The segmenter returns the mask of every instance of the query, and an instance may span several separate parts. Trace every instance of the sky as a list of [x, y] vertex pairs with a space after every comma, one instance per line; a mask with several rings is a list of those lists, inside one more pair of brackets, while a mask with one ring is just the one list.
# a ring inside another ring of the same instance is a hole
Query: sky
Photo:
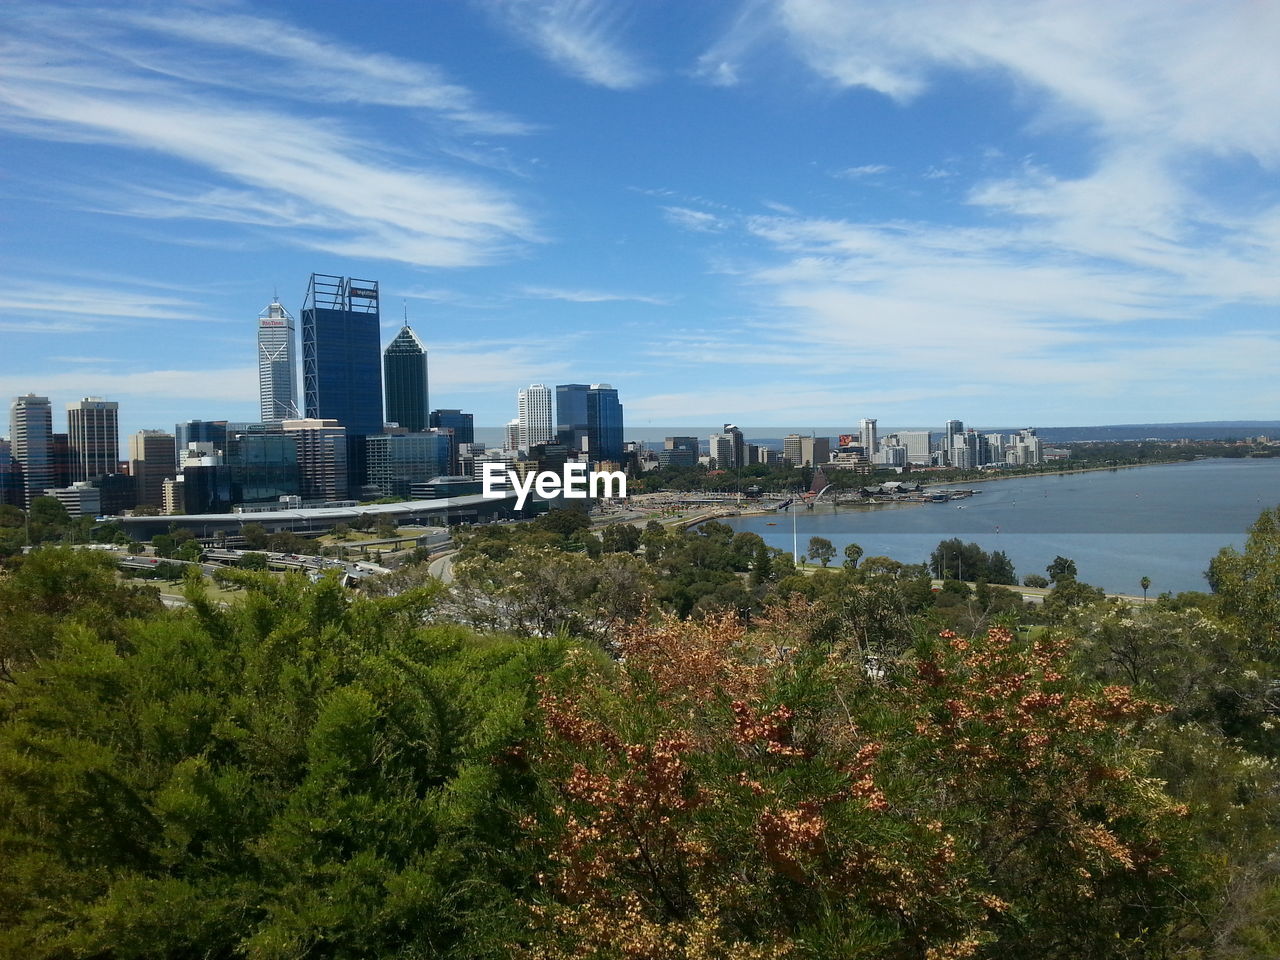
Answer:
[[607, 382], [619, 388], [629, 426], [854, 424], [864, 416], [897, 426], [1123, 423], [1280, 418], [1280, 4], [1270, 2], [799, 0], [531, 0], [92, 3], [5, 0], [0, 80], [0, 395], [45, 394], [56, 407], [89, 394], [119, 401], [122, 433], [191, 419], [257, 419], [255, 319], [275, 295], [297, 315], [312, 271], [380, 281], [384, 344], [406, 317], [430, 349], [431, 405], [473, 411], [477, 424], [499, 425], [515, 415], [515, 391], [528, 383]]

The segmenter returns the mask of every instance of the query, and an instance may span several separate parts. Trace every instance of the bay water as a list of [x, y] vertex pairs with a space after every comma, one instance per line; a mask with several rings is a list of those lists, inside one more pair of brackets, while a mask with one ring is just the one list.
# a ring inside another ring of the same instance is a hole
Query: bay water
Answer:
[[835, 507], [828, 505], [724, 520], [736, 530], [756, 532], [770, 545], [791, 552], [795, 544], [803, 557], [812, 536], [823, 536], [836, 546], [840, 563], [846, 543], [857, 542], [867, 556], [882, 555], [907, 563], [926, 562], [939, 541], [953, 537], [977, 543], [986, 551], [1004, 550], [1020, 577], [1043, 572], [1056, 555], [1075, 561], [1079, 579], [1114, 593], [1141, 595], [1141, 577], [1151, 578], [1151, 594], [1209, 589], [1203, 574], [1212, 558], [1223, 546], [1243, 547], [1248, 529], [1263, 509], [1280, 506], [1280, 458], [1272, 459], [1213, 459], [1103, 471], [955, 483], [948, 488], [980, 491], [965, 500], [921, 504], [879, 504], [869, 507]]

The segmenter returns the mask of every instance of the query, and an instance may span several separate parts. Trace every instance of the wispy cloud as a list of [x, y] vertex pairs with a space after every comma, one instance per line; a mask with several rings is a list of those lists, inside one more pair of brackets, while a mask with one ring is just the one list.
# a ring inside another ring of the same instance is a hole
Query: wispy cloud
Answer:
[[[86, 8], [16, 20], [20, 27], [0, 60], [7, 81], [0, 89], [0, 124], [49, 138], [69, 138], [116, 147], [169, 158], [201, 172], [197, 179], [160, 166], [144, 179], [158, 185], [149, 189], [100, 191], [102, 205], [130, 216], [211, 220], [251, 227], [285, 228], [276, 235], [299, 245], [347, 256], [386, 258], [421, 265], [456, 267], [488, 262], [538, 238], [531, 221], [511, 197], [471, 176], [425, 165], [333, 121], [294, 114], [264, 95], [246, 103], [225, 99], [216, 91], [225, 72], [193, 68], [181, 79], [130, 59], [133, 41], [121, 40], [112, 16]], [[333, 54], [320, 60], [331, 71], [334, 57], [348, 68], [348, 79], [319, 86], [321, 97], [376, 98], [385, 79], [389, 92], [379, 101], [437, 109], [442, 117], [464, 123], [480, 122], [468, 94], [460, 88], [435, 81], [427, 69], [385, 57], [333, 52], [334, 45], [284, 26], [283, 56], [294, 58], [300, 89], [308, 86], [310, 74], [299, 65], [305, 54]], [[169, 45], [154, 52], [157, 60], [200, 64], [203, 51], [237, 44], [235, 31], [242, 26], [253, 39], [273, 25], [261, 19], [195, 14], [169, 22], [139, 18], [139, 22], [192, 45], [192, 49]], [[104, 28], [94, 44], [78, 42], [95, 25]]]
[[521, 291], [524, 296], [536, 299], [557, 300], [578, 303], [633, 302], [662, 306], [670, 305], [672, 301], [666, 298], [648, 295], [611, 292], [583, 289], [565, 289], [534, 287], [526, 287]]
[[892, 167], [884, 164], [864, 164], [837, 171], [836, 176], [848, 179], [857, 179], [877, 175], [888, 172]]
[[622, 35], [625, 24], [625, 5], [615, 0], [491, 0], [486, 6], [498, 24], [527, 43], [562, 70], [589, 83], [615, 90], [627, 90], [642, 86], [653, 78], [653, 71], [624, 46]]
[[671, 206], [664, 206], [662, 209], [665, 219], [672, 224], [687, 230], [698, 232], [718, 232], [726, 228], [726, 222], [722, 217], [703, 211], [695, 210], [687, 207]]

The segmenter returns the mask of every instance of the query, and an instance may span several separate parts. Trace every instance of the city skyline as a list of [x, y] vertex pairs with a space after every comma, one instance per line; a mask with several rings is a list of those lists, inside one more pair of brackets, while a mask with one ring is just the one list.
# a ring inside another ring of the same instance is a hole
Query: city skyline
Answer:
[[245, 325], [273, 295], [297, 317], [309, 273], [378, 277], [383, 305], [380, 347], [394, 337], [402, 301], [437, 359], [432, 392], [487, 426], [505, 423], [516, 386], [602, 377], [624, 393], [631, 425], [852, 423], [871, 411], [885, 424], [929, 425], [946, 408], [978, 423], [1055, 425], [1263, 419], [1280, 407], [1276, 310], [1280, 303], [1280, 142], [1271, 119], [1280, 105], [1280, 9], [1267, 5], [976, 3], [942, 17], [939, 5], [910, 2], [884, 7], [828, 0], [713, 6], [511, 2], [316, 8], [296, 2], [108, 11], [66, 3], [15, 2], [8, 9], [12, 43], [0, 59], [0, 118], [11, 295], [0, 309], [0, 392], [49, 396], [55, 409], [86, 395], [119, 401], [121, 435], [195, 418], [255, 419], [257, 363]]

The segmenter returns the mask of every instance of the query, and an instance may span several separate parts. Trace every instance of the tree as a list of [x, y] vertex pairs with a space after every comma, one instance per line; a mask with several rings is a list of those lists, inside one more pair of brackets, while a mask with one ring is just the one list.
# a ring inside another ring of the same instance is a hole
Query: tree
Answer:
[[620, 552], [635, 553], [640, 546], [642, 536], [640, 530], [632, 524], [626, 523], [614, 523], [606, 526], [602, 532], [601, 538], [604, 552], [609, 553]]
[[1013, 563], [1003, 551], [996, 551], [991, 554], [988, 569], [988, 579], [990, 583], [1002, 585], [1017, 585], [1018, 581]]
[[1048, 588], [1050, 584], [1047, 578], [1038, 574], [1029, 574], [1024, 577], [1022, 582], [1024, 586], [1041, 589]]
[[1143, 576], [1140, 581], [1140, 585], [1143, 591], [1144, 603], [1147, 601], [1147, 594], [1152, 582], [1148, 576]]
[[806, 556], [811, 560], [818, 560], [825, 568], [836, 555], [836, 549], [830, 540], [819, 536], [815, 536], [810, 539]]
[[1280, 653], [1280, 568], [1280, 507], [1263, 511], [1251, 527], [1243, 553], [1231, 547], [1223, 548], [1210, 563], [1206, 576], [1212, 591], [1218, 598], [1218, 608], [1223, 618], [1239, 627], [1252, 642], [1268, 650], [1273, 658]]
[[856, 543], [850, 542], [844, 549], [845, 560], [843, 565], [846, 569], [851, 570], [856, 569], [859, 561], [862, 557], [864, 553], [863, 549]]
[[258, 523], [248, 523], [243, 526], [240, 531], [247, 547], [252, 550], [262, 550], [266, 548], [269, 533], [263, 525]]
[[31, 523], [45, 526], [61, 528], [69, 524], [71, 519], [64, 505], [54, 497], [44, 496], [37, 496], [31, 502], [29, 509], [29, 518]]
[[1060, 556], [1056, 556], [1046, 569], [1050, 581], [1055, 584], [1064, 581], [1077, 579], [1077, 567], [1073, 560]]

